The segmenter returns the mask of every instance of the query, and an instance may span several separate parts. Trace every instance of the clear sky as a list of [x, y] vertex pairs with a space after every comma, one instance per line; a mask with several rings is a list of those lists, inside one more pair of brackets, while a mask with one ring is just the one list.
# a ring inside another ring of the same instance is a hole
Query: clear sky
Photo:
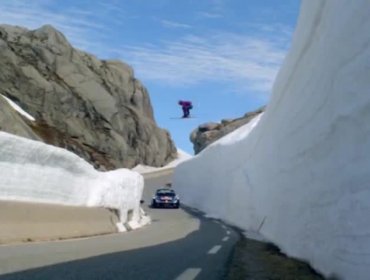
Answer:
[[[275, 76], [288, 50], [299, 12], [300, 0], [105, 0], [0, 0], [0, 15], [1, 23], [18, 25], [33, 29], [49, 23], [64, 33], [73, 46], [93, 54], [102, 59], [120, 59], [132, 66], [136, 77], [148, 88], [157, 123], [160, 127], [168, 129], [178, 148], [193, 154], [192, 144], [189, 140], [190, 132], [200, 124], [208, 122], [217, 122], [223, 119], [238, 117], [267, 103]], [[184, 120], [174, 118], [182, 116], [181, 108], [176, 104], [180, 99], [193, 101], [194, 107], [192, 114], [196, 118]]]

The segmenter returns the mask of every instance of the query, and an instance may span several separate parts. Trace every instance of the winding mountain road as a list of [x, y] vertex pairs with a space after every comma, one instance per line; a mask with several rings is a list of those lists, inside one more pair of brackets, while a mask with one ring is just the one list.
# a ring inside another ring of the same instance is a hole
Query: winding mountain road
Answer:
[[[148, 205], [143, 206], [152, 218], [152, 224], [141, 229], [126, 233], [63, 241], [0, 246], [0, 279], [36, 279], [40, 280], [63, 279], [124, 279], [147, 280], [151, 279], [168, 280], [176, 279], [180, 280], [197, 279], [223, 279], [225, 274], [228, 260], [234, 245], [238, 239], [238, 234], [220, 221], [207, 218], [199, 211], [185, 207], [178, 209], [150, 209]], [[163, 175], [159, 177], [147, 179], [144, 194], [145, 204], [149, 203], [156, 188], [161, 187], [167, 182], [171, 180], [170, 175]]]

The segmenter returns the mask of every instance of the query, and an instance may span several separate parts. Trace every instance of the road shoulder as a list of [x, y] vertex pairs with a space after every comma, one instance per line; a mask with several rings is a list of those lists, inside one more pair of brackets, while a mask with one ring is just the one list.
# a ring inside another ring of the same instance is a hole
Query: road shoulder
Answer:
[[118, 217], [114, 212], [104, 208], [75, 207], [38, 203], [17, 202], [7, 201], [0, 201], [0, 244], [21, 243], [26, 242], [59, 240], [63, 239], [76, 238], [113, 233], [118, 232], [115, 225], [118, 221]]
[[301, 261], [288, 257], [282, 253], [280, 251], [275, 245], [247, 238], [242, 233], [239, 241], [236, 245], [234, 251], [230, 260], [230, 264], [226, 279], [229, 280], [245, 280], [249, 279], [260, 280], [266, 279], [283, 280], [323, 280], [325, 278], [312, 269], [309, 265]]

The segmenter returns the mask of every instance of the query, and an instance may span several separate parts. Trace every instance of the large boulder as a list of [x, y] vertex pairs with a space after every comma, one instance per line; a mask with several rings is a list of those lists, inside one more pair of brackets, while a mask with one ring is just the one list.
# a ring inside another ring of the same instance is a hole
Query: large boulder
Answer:
[[192, 132], [190, 136], [190, 140], [193, 144], [193, 148], [196, 155], [212, 143], [229, 133], [246, 124], [256, 116], [264, 111], [265, 106], [254, 111], [246, 113], [245, 115], [239, 118], [233, 119], [223, 119], [220, 123], [216, 123], [212, 122], [203, 124], [199, 126], [194, 130]]
[[[0, 124], [1, 130], [35, 139], [39, 139], [47, 143], [62, 147], [72, 151], [81, 156], [98, 168], [103, 169], [112, 169], [120, 167], [133, 167], [140, 163], [158, 167], [164, 165], [176, 157], [176, 149], [168, 132], [156, 126], [150, 100], [147, 90], [134, 76], [133, 69], [121, 61], [100, 60], [89, 54], [72, 47], [63, 34], [49, 25], [33, 30], [6, 25], [0, 25], [0, 93], [12, 100], [35, 118], [33, 122], [21, 117], [12, 119], [12, 125], [5, 124], [10, 117], [0, 116]], [[6, 105], [0, 100], [1, 116]]]

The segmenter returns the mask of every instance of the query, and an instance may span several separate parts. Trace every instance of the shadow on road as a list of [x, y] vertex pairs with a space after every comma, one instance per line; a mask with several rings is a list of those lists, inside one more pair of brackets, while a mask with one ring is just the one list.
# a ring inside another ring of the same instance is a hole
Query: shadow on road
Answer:
[[[182, 239], [154, 246], [108, 254], [37, 268], [27, 270], [8, 274], [0, 276], [0, 279], [8, 280], [21, 279], [29, 279], [46, 280], [61, 279], [65, 280], [74, 279], [123, 279], [128, 280], [133, 279], [138, 280], [143, 279], [147, 280], [151, 279], [170, 280], [175, 279], [185, 271], [191, 268], [202, 269], [195, 279], [223, 279], [227, 271], [225, 265], [231, 253], [234, 242], [230, 242], [224, 245], [219, 254], [210, 255], [206, 253], [217, 244], [219, 244], [225, 232], [223, 228], [218, 224], [209, 219], [203, 218], [200, 212], [196, 212], [189, 208], [184, 207], [183, 210], [200, 219], [200, 226], [199, 230], [193, 232]], [[236, 234], [234, 239], [237, 240]]]

